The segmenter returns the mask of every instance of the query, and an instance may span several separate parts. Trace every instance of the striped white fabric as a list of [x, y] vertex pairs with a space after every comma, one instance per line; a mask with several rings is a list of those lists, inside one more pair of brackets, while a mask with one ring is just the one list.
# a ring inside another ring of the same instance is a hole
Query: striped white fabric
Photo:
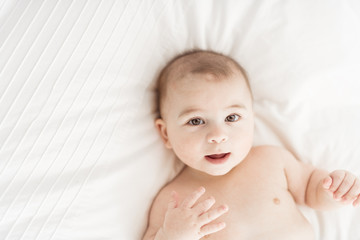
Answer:
[[[329, 168], [347, 168], [360, 175], [359, 125], [360, 115], [359, 81], [360, 75], [360, 5], [356, 0], [336, 1], [319, 0], [313, 1], [285, 1], [151, 0], [0, 0], [0, 239], [9, 240], [47, 239], [58, 240], [120, 239], [125, 240], [140, 239], [146, 227], [148, 210], [156, 193], [176, 172], [176, 165], [172, 154], [164, 149], [153, 126], [154, 110], [154, 79], [164, 64], [174, 55], [186, 49], [197, 47], [219, 51], [233, 56], [247, 69], [255, 97], [256, 121], [256, 144], [273, 144], [287, 146], [299, 159]], [[302, 209], [314, 226], [318, 239], [335, 240], [359, 240], [360, 236], [358, 225], [360, 214], [359, 210], [347, 209], [332, 213], [315, 213], [306, 209]]]
[[[117, 239], [121, 223], [115, 219], [121, 217], [120, 198], [125, 197], [125, 192], [112, 194], [112, 191], [120, 192], [119, 183], [122, 165], [121, 160], [125, 153], [128, 144], [127, 140], [134, 114], [141, 104], [142, 97], [148, 82], [142, 79], [154, 77], [146, 74], [154, 75], [156, 69], [140, 72], [149, 60], [149, 50], [156, 42], [157, 36], [154, 32], [168, 1], [119, 1], [79, 0], [43, 1], [39, 0], [27, 1], [5, 0], [0, 3], [0, 165], [0, 239]], [[109, 226], [105, 225], [109, 218], [114, 222]], [[72, 219], [81, 221], [72, 226]], [[111, 213], [114, 205], [117, 212]], [[147, 214], [144, 208], [142, 219]], [[87, 211], [83, 217], [82, 208]]]

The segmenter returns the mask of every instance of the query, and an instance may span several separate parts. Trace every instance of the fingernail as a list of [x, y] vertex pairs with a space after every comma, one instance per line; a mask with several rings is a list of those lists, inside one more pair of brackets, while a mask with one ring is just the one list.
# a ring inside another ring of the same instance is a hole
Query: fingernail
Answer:
[[331, 185], [331, 183], [329, 182], [325, 182], [324, 181], [323, 186], [325, 189], [329, 189]]

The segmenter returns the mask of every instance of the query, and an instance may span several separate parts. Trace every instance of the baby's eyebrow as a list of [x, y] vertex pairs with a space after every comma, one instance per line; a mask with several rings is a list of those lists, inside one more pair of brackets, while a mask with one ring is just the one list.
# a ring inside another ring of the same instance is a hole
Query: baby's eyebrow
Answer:
[[201, 109], [197, 108], [188, 108], [190, 109], [186, 109], [179, 114], [178, 118], [183, 117], [181, 116], [186, 115], [193, 112], [198, 112], [202, 111]]
[[234, 108], [246, 109], [245, 105], [239, 104], [234, 104], [230, 106], [225, 109]]
[[[202, 109], [198, 108], [188, 108], [181, 112], [178, 116], [178, 118], [182, 117], [184, 115], [191, 114], [189, 113], [195, 112], [199, 112], [203, 111]], [[225, 108], [226, 109], [237, 108], [242, 109], [246, 109], [246, 107], [244, 105], [240, 104], [234, 104], [230, 106]]]

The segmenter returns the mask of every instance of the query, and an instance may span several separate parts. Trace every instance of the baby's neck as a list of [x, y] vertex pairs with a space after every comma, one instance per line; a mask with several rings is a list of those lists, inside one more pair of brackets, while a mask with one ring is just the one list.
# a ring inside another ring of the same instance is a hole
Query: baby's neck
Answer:
[[214, 176], [197, 170], [187, 166], [185, 166], [182, 172], [182, 176], [183, 174], [185, 178], [190, 180], [207, 183], [208, 182], [215, 181], [219, 181], [219, 180], [224, 178], [228, 174], [218, 176]]

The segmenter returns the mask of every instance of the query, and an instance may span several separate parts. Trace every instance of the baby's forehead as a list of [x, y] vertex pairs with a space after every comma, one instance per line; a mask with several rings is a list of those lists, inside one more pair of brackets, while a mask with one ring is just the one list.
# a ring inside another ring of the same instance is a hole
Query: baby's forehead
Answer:
[[[252, 102], [251, 94], [247, 87], [245, 80], [240, 75], [226, 78], [217, 78], [209, 74], [193, 74], [177, 81], [173, 81], [169, 86], [168, 93], [164, 100], [164, 109], [171, 112], [184, 111], [187, 109], [203, 109], [207, 109], [211, 111], [217, 109], [226, 109], [230, 106], [238, 105], [249, 106]], [[203, 106], [208, 106], [208, 108]]]
[[[169, 94], [169, 90], [177, 87], [183, 84], [191, 85], [195, 83], [191, 81], [202, 81], [205, 79], [208, 81], [221, 81], [227, 82], [227, 79], [234, 78], [238, 78], [238, 80], [244, 82], [252, 97], [251, 90], [245, 70], [233, 59], [231, 57], [214, 52], [198, 50], [200, 51], [188, 52], [180, 55], [171, 60], [162, 71], [159, 77], [157, 85], [157, 104], [161, 116], [161, 109]], [[200, 76], [205, 78], [199, 78], [191, 79], [192, 76]]]
[[194, 73], [190, 72], [185, 74], [185, 73], [178, 77], [171, 78], [168, 82], [168, 86], [175, 89], [182, 86], [186, 86], [190, 87], [195, 84], [204, 84], [205, 87], [208, 83], [224, 84], [228, 84], [232, 82], [234, 81], [232, 80], [239, 81], [246, 83], [241, 73], [235, 73], [231, 75], [226, 76], [220, 75], [216, 75], [210, 72], [208, 73]]

